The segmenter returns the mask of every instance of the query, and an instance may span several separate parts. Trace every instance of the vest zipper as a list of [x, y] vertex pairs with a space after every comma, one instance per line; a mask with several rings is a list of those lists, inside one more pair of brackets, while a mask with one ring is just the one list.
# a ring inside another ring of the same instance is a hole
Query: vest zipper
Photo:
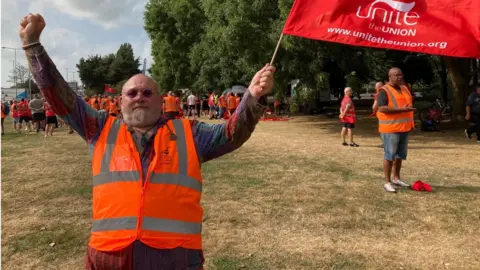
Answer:
[[137, 240], [139, 235], [143, 221], [144, 204], [145, 198], [145, 194], [148, 183], [148, 172], [145, 181], [143, 181], [143, 171], [142, 173], [142, 184], [140, 200], [140, 206], [138, 222], [137, 229]]

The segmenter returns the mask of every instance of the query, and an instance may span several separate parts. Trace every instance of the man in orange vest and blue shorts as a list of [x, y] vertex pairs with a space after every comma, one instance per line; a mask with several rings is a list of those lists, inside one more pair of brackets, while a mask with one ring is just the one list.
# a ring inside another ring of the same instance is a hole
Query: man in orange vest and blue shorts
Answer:
[[407, 157], [408, 140], [409, 132], [414, 129], [414, 117], [413, 98], [411, 93], [408, 88], [403, 85], [403, 72], [398, 68], [393, 68], [389, 70], [389, 81], [379, 92], [377, 98], [378, 106], [377, 117], [379, 121], [379, 131], [382, 137], [384, 144], [384, 164], [383, 164], [386, 183], [383, 185], [386, 192], [396, 192], [394, 185], [405, 187], [410, 185], [401, 180], [400, 173], [402, 163]]
[[105, 111], [96, 111], [70, 88], [39, 41], [45, 22], [42, 16], [30, 14], [20, 22], [20, 36], [33, 76], [51, 109], [80, 135], [87, 143], [91, 158], [93, 195], [92, 212], [92, 227], [85, 260], [87, 269], [110, 270], [203, 269], [202, 232], [203, 210], [201, 205], [202, 185], [201, 164], [231, 152], [242, 146], [250, 137], [266, 108], [257, 101], [272, 90], [275, 67], [267, 65], [256, 73], [238, 108], [227, 122], [222, 124], [210, 124], [184, 119], [171, 120], [162, 116], [163, 110], [158, 108], [163, 100], [158, 84], [152, 79], [143, 74], [134, 75], [123, 85], [120, 104], [123, 120], [111, 116]]

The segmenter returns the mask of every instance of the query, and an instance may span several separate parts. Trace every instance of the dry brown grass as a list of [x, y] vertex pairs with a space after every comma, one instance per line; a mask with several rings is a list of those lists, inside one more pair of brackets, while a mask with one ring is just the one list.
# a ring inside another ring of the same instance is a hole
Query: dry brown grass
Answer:
[[[356, 139], [361, 148], [342, 147], [339, 143], [338, 126], [335, 120], [320, 118], [301, 117], [289, 122], [260, 123], [250, 141], [237, 152], [203, 165], [205, 184], [203, 203], [205, 209], [204, 244], [207, 269], [480, 269], [480, 195], [479, 146], [464, 140], [459, 132], [435, 133], [415, 133], [411, 138], [409, 157], [402, 172], [405, 179], [411, 180], [422, 179], [434, 186], [434, 193], [424, 193], [402, 190], [396, 194], [386, 194], [382, 188], [382, 149], [375, 148], [380, 143], [373, 120], [362, 120]], [[54, 139], [41, 137], [31, 133], [27, 136], [7, 135], [2, 142], [2, 265], [7, 269], [81, 269], [89, 227], [90, 201], [89, 162], [86, 147], [77, 136], [68, 135], [63, 131]], [[57, 244], [53, 247], [49, 246], [50, 241]]]

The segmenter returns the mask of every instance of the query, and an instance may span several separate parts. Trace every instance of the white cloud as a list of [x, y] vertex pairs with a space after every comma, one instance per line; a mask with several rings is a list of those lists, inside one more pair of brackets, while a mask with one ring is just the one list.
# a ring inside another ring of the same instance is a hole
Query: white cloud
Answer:
[[77, 19], [85, 19], [101, 25], [106, 29], [116, 28], [122, 25], [141, 25], [143, 22], [143, 10], [147, 0], [81, 0], [44, 0], [51, 7], [56, 9], [60, 12], [65, 13]]
[[[116, 52], [121, 43], [127, 42], [131, 43], [136, 56], [140, 58], [143, 66], [143, 58], [147, 58], [147, 68], [151, 66], [151, 43], [141, 26], [145, 1], [123, 0], [95, 0], [80, 1], [68, 0], [20, 0], [16, 1], [2, 1], [1, 46], [20, 48], [21, 44], [18, 35], [18, 24], [21, 18], [28, 12], [43, 13], [45, 8], [55, 7], [55, 13], [60, 11], [81, 20], [89, 20], [104, 26], [105, 31], [114, 26], [118, 26], [122, 24], [137, 24], [138, 28], [135, 32], [113, 41], [92, 41], [87, 38], [93, 26], [87, 25], [75, 31], [62, 25], [49, 24], [47, 17], [47, 26], [42, 34], [41, 40], [47, 51], [61, 73], [65, 78], [67, 67], [69, 72], [68, 76], [69, 80], [74, 75], [70, 72], [76, 71], [76, 65], [81, 57], [97, 54], [103, 55]], [[1, 87], [8, 87], [11, 83], [7, 83], [8, 75], [12, 68], [14, 56], [14, 51], [8, 50], [1, 50]], [[17, 53], [17, 63], [26, 66], [27, 62], [22, 49]], [[74, 74], [75, 80], [79, 82], [78, 73]], [[96, 32], [100, 30], [95, 27]]]
[[28, 12], [31, 13], [35, 13], [44, 14], [44, 2], [42, 1], [32, 1], [29, 5]]

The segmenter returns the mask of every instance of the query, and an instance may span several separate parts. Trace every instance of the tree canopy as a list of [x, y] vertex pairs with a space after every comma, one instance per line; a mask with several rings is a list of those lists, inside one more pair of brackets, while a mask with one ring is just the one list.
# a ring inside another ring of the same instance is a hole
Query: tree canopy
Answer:
[[[269, 62], [294, 0], [179, 0], [173, 1], [151, 0], [147, 3], [144, 15], [145, 29], [152, 41], [152, 55], [154, 62], [151, 69], [152, 76], [164, 91], [187, 88], [195, 92], [205, 92], [213, 89], [222, 90], [238, 83], [247, 84], [256, 71]], [[292, 79], [299, 79], [302, 83], [303, 88], [317, 90], [328, 89], [333, 93], [342, 93], [345, 86], [351, 86], [358, 92], [364, 91], [376, 81], [386, 81], [388, 69], [394, 66], [401, 68], [404, 72], [406, 81], [414, 86], [416, 91], [440, 91], [447, 92], [447, 68], [470, 67], [465, 76], [462, 72], [448, 72], [449, 76], [464, 76], [457, 81], [462, 93], [470, 90], [466, 86], [471, 85], [472, 69], [478, 74], [478, 67], [473, 68], [472, 59], [460, 59], [465, 63], [461, 64], [451, 61], [446, 64], [443, 57], [400, 51], [357, 47], [290, 36], [285, 36], [276, 58], [275, 92], [282, 96]], [[440, 94], [445, 97], [453, 94]], [[466, 85], [459, 82], [467, 81]]]
[[136, 74], [140, 73], [139, 67], [140, 65], [140, 61], [139, 57], [135, 58], [132, 46], [128, 43], [124, 43], [119, 48], [115, 54], [113, 53], [106, 55], [93, 55], [88, 57], [87, 59], [81, 58], [77, 66], [80, 78], [84, 86], [91, 92], [101, 94], [104, 92], [104, 85], [108, 84], [114, 89], [119, 90], [125, 80]]
[[32, 94], [38, 93], [39, 89], [37, 85], [33, 79], [33, 77], [28, 68], [20, 64], [16, 64], [15, 70], [11, 70], [7, 81], [12, 83], [12, 87], [27, 89], [31, 87]]

